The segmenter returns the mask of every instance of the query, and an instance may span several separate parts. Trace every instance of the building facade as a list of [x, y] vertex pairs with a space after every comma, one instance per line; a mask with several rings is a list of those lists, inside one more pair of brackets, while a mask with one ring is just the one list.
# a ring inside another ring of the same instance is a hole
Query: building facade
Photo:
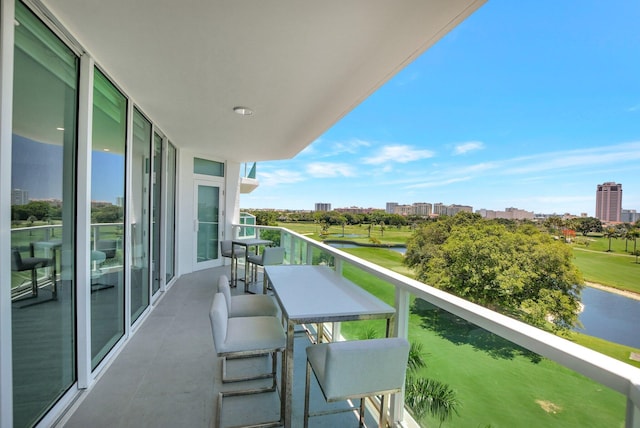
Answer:
[[604, 222], [621, 222], [622, 200], [622, 184], [613, 182], [605, 182], [605, 183], [597, 185], [596, 196], [596, 200], [595, 217]]
[[315, 207], [314, 211], [319, 212], [328, 212], [332, 210], [331, 208], [331, 204], [329, 203], [315, 203]]

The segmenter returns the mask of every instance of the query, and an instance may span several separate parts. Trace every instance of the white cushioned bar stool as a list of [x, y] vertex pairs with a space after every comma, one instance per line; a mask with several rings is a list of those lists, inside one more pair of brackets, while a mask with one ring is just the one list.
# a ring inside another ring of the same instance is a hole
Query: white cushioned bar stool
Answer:
[[278, 306], [272, 297], [268, 295], [240, 295], [232, 296], [228, 278], [224, 275], [220, 275], [218, 282], [218, 291], [224, 295], [227, 306], [228, 314], [230, 318], [241, 317], [266, 316], [278, 316], [279, 312]]
[[[252, 281], [257, 281], [257, 270], [258, 266], [266, 266], [283, 264], [284, 260], [285, 251], [284, 247], [265, 247], [262, 253], [258, 255], [254, 254], [249, 254], [247, 259], [250, 266], [252, 266]], [[263, 294], [266, 294], [268, 284], [266, 274], [263, 277]], [[247, 285], [245, 283], [245, 292], [249, 292]]]
[[[279, 319], [272, 316], [262, 316], [229, 318], [225, 296], [221, 293], [216, 293], [213, 300], [209, 316], [211, 324], [214, 346], [218, 357], [222, 357], [222, 383], [268, 378], [273, 378], [271, 387], [258, 388], [219, 393], [216, 427], [220, 427], [224, 397], [272, 392], [276, 390], [277, 354], [285, 349], [286, 343], [286, 335]], [[271, 372], [250, 377], [226, 378], [226, 357], [246, 357], [259, 356], [271, 353], [272, 364]], [[252, 425], [252, 427], [272, 427], [282, 425], [283, 415], [281, 414], [279, 420]]]
[[379, 427], [386, 427], [386, 415], [385, 396], [398, 392], [403, 388], [410, 344], [403, 338], [385, 338], [383, 339], [358, 340], [342, 342], [322, 343], [306, 347], [307, 361], [305, 395], [304, 428], [308, 428], [309, 417], [335, 413], [353, 411], [354, 407], [310, 413], [309, 408], [310, 373], [313, 371], [326, 401], [331, 402], [360, 398], [359, 415], [359, 427], [364, 425], [364, 409], [366, 397], [381, 395]]

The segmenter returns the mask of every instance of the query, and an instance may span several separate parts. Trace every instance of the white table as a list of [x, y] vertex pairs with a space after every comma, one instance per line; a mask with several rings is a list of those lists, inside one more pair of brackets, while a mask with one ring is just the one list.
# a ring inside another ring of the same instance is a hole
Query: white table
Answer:
[[265, 266], [265, 272], [273, 288], [275, 296], [281, 308], [287, 331], [287, 339], [286, 350], [283, 358], [282, 377], [281, 413], [284, 417], [284, 427], [292, 427], [292, 403], [294, 335], [295, 324], [350, 321], [355, 320], [387, 319], [387, 336], [390, 335], [395, 315], [395, 309], [335, 272], [331, 268], [324, 266], [298, 265], [277, 265], [275, 266]]
[[[256, 247], [256, 254], [258, 254], [258, 247], [262, 245], [273, 245], [273, 241], [264, 239], [256, 238], [250, 238], [246, 239], [236, 239], [232, 240], [232, 257], [235, 258], [235, 246], [242, 246], [245, 248], [244, 255], [245, 260], [244, 269], [244, 274], [245, 292], [248, 292], [247, 263], [248, 259], [249, 247]], [[231, 280], [233, 288], [237, 286], [238, 277], [237, 272], [237, 261], [232, 260], [232, 278]]]

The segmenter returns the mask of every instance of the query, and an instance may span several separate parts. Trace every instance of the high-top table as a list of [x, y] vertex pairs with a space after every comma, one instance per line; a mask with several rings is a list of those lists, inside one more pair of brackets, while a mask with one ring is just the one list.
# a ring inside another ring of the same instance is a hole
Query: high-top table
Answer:
[[295, 324], [334, 322], [377, 319], [387, 319], [387, 336], [391, 335], [395, 313], [395, 309], [340, 275], [330, 268], [325, 266], [299, 265], [277, 265], [273, 266], [265, 266], [265, 271], [282, 311], [287, 336], [286, 349], [282, 363], [282, 380], [281, 413], [284, 417], [284, 427], [292, 427], [292, 403], [294, 335]]

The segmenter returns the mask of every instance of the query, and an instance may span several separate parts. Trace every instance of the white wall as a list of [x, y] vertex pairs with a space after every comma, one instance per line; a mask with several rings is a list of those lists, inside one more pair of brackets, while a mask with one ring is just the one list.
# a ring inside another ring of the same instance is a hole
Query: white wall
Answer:
[[[176, 200], [179, 221], [177, 227], [177, 252], [176, 257], [178, 274], [182, 275], [194, 271], [195, 267], [194, 241], [195, 237], [194, 222], [196, 218], [195, 205], [194, 183], [196, 178], [193, 173], [193, 161], [194, 157], [221, 162], [225, 162], [225, 177], [222, 184], [224, 190], [223, 203], [224, 216], [222, 220], [224, 225], [221, 229], [221, 235], [218, 239], [231, 238], [232, 234], [231, 223], [239, 221], [239, 184], [240, 164], [236, 162], [225, 161], [211, 156], [179, 149], [178, 172], [178, 190]], [[216, 265], [221, 265], [224, 260], [220, 259]]]

